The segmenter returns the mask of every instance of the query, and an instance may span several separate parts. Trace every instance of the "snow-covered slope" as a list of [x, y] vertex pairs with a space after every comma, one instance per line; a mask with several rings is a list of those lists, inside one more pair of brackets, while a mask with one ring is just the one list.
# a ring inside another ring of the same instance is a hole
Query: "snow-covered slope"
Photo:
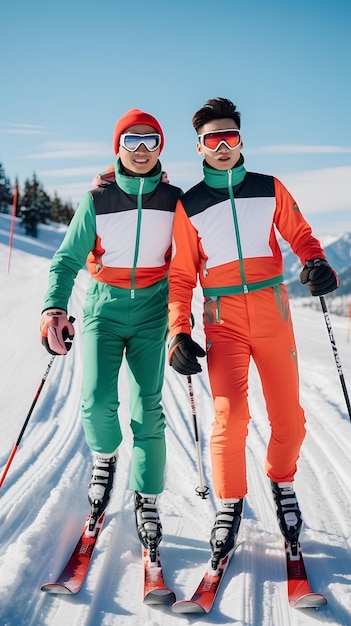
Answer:
[[[86, 271], [79, 274], [69, 310], [77, 318], [74, 345], [67, 357], [56, 358], [0, 493], [0, 626], [142, 626], [220, 624], [235, 624], [242, 626], [315, 626], [319, 624], [351, 626], [351, 426], [322, 313], [292, 305], [300, 359], [301, 394], [308, 421], [308, 431], [299, 463], [296, 488], [305, 522], [302, 540], [312, 587], [328, 596], [329, 604], [321, 609], [295, 610], [288, 606], [284, 578], [284, 555], [268, 481], [263, 472], [265, 448], [269, 432], [260, 385], [254, 366], [251, 371], [250, 388], [251, 422], [247, 454], [249, 488], [240, 535], [241, 542], [211, 614], [202, 618], [176, 615], [169, 610], [141, 605], [140, 546], [135, 532], [132, 494], [128, 489], [131, 444], [128, 409], [128, 388], [124, 369], [119, 383], [122, 397], [121, 418], [124, 434], [113, 497], [86, 582], [77, 596], [50, 596], [40, 591], [40, 585], [58, 575], [82, 528], [87, 511], [87, 491], [92, 459], [84, 440], [79, 416], [81, 373], [81, 307], [88, 279]], [[210, 497], [203, 502], [194, 492], [199, 484], [190, 404], [185, 380], [167, 366], [164, 390], [164, 405], [167, 418], [168, 459], [165, 490], [159, 500], [164, 532], [162, 551], [166, 580], [180, 599], [192, 593], [208, 557], [208, 539], [216, 508], [211, 479], [208, 444], [213, 416], [206, 372], [193, 378], [198, 423], [200, 430], [205, 481], [210, 487]], [[16, 224], [14, 247], [8, 274], [8, 218], [0, 217], [1, 358], [0, 363], [0, 471], [8, 459], [50, 358], [38, 342], [39, 320], [50, 260], [62, 233], [48, 227], [41, 228], [39, 240], [30, 240]], [[332, 317], [333, 328], [347, 385], [351, 394], [351, 366], [348, 318]], [[194, 337], [201, 341], [200, 298], [196, 293], [194, 308], [197, 321]]]

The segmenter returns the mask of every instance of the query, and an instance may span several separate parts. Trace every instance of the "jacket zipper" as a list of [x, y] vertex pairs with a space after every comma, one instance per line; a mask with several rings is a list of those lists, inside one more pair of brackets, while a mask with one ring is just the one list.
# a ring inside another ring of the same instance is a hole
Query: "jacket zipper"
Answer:
[[140, 243], [140, 236], [142, 213], [142, 192], [145, 179], [141, 178], [139, 188], [137, 200], [137, 208], [138, 212], [137, 223], [136, 235], [134, 256], [133, 265], [131, 272], [131, 299], [135, 299], [135, 275]]
[[232, 184], [232, 170], [228, 170], [228, 189], [231, 202], [235, 231], [238, 252], [240, 273], [242, 282], [243, 289], [244, 293], [248, 293], [247, 283], [244, 269], [242, 249], [241, 245], [238, 221]]

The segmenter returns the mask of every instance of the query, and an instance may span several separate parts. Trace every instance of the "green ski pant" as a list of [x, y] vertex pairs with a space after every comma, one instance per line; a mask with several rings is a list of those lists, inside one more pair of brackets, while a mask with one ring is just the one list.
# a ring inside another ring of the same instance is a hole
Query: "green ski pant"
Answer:
[[127, 359], [130, 387], [130, 424], [133, 434], [133, 445], [129, 488], [134, 491], [157, 494], [163, 491], [166, 453], [165, 434], [165, 418], [161, 404], [164, 373], [166, 336], [168, 325], [167, 312], [168, 284], [166, 280], [146, 288], [135, 290], [133, 299], [130, 290], [113, 287], [92, 279], [88, 289], [84, 312], [84, 351], [82, 397], [82, 421], [87, 443], [91, 450], [106, 454], [115, 452], [123, 439], [118, 414], [119, 405], [118, 388], [118, 377], [123, 357]]

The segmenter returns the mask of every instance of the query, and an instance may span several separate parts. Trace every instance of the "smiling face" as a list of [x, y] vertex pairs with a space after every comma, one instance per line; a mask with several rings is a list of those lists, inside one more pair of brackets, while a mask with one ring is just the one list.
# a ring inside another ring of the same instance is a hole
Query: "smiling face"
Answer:
[[[126, 173], [132, 176], [142, 176], [148, 174], [156, 165], [160, 152], [160, 148], [151, 152], [146, 148], [144, 144], [140, 144], [140, 145], [135, 152], [131, 152], [122, 146], [119, 146], [119, 150], [117, 155], [120, 159]], [[124, 134], [129, 132], [139, 134], [153, 134], [157, 132], [152, 126], [144, 124], [136, 124], [124, 130]]]
[[[233, 149], [229, 149], [223, 142], [219, 145], [216, 151], [212, 151], [206, 148], [202, 143], [198, 142], [196, 145], [197, 152], [204, 157], [208, 165], [218, 170], [228, 170], [234, 167], [240, 158], [242, 143], [240, 142], [238, 146]], [[199, 129], [199, 134], [203, 135], [203, 134], [215, 131], [227, 129], [238, 129], [238, 127], [232, 118], [223, 118], [209, 121], [200, 128]]]

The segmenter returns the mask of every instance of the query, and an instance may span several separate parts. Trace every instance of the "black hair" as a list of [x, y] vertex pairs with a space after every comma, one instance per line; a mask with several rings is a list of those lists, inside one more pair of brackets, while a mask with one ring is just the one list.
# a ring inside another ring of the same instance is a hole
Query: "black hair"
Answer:
[[236, 110], [236, 106], [229, 99], [221, 98], [215, 98], [207, 101], [194, 115], [192, 119], [192, 124], [198, 134], [200, 128], [208, 122], [218, 119], [227, 118], [231, 118], [240, 130], [240, 113]]

